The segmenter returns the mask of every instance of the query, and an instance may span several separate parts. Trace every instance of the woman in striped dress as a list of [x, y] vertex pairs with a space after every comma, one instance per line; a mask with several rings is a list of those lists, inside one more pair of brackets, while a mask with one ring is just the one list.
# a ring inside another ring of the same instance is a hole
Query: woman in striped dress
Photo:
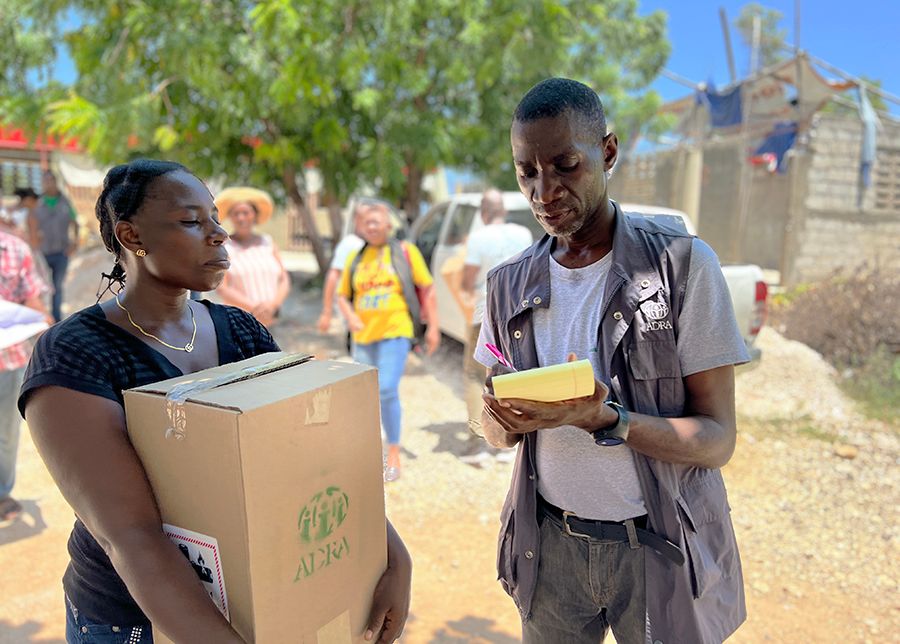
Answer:
[[216, 199], [217, 208], [230, 220], [233, 230], [226, 244], [231, 262], [231, 266], [216, 292], [223, 303], [241, 308], [249, 312], [266, 327], [271, 327], [290, 289], [289, 278], [271, 236], [254, 232], [254, 227], [267, 221], [271, 216], [273, 208], [271, 197], [264, 191], [246, 187], [233, 187], [223, 190]]

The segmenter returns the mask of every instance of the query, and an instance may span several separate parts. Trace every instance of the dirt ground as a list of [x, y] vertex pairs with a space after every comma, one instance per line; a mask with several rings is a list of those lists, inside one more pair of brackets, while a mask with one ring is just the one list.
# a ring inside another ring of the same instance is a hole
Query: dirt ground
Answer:
[[[759, 339], [764, 358], [758, 367], [737, 376], [737, 402], [740, 418], [737, 451], [724, 471], [743, 560], [749, 618], [729, 642], [894, 642], [900, 629], [898, 537], [898, 459], [900, 452], [897, 427], [865, 420], [835, 386], [835, 373], [813, 351], [766, 328]], [[402, 642], [435, 644], [480, 643], [511, 644], [520, 641], [518, 615], [496, 581], [494, 564], [499, 512], [509, 480], [512, 465], [492, 460], [477, 468], [457, 460], [466, 445], [465, 407], [460, 394], [461, 346], [447, 340], [437, 355], [427, 359], [411, 358], [400, 390], [404, 411], [404, 466], [402, 479], [386, 486], [387, 512], [412, 552], [414, 567], [412, 612]], [[27, 511], [18, 521], [0, 528], [0, 644], [64, 643], [61, 577], [67, 561], [65, 546], [73, 515], [56, 490], [23, 427], [16, 492]], [[313, 351], [320, 357], [343, 356], [337, 325], [330, 336], [320, 336], [313, 327], [318, 313], [318, 292], [295, 289], [274, 334], [285, 350]], [[95, 285], [97, 256], [87, 256], [73, 268], [72, 303], [86, 304]]]

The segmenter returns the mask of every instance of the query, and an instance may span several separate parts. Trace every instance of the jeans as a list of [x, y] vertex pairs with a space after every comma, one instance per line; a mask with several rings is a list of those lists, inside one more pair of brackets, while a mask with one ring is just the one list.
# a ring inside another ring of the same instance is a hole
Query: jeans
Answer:
[[64, 253], [51, 253], [44, 255], [46, 261], [51, 270], [53, 291], [52, 300], [52, 314], [56, 322], [59, 322], [62, 318], [61, 308], [63, 296], [63, 288], [68, 267], [69, 257]]
[[148, 623], [134, 626], [120, 626], [95, 623], [86, 619], [67, 597], [66, 602], [66, 644], [153, 644], [152, 626]]
[[15, 480], [15, 472], [21, 420], [17, 407], [17, 400], [25, 369], [25, 367], [9, 371], [0, 371], [0, 498], [8, 496], [12, 491]]
[[[646, 590], [643, 547], [632, 549], [627, 542], [591, 539], [567, 535], [558, 520], [542, 515], [540, 530], [540, 556], [537, 585], [532, 603], [531, 619], [523, 624], [523, 643], [528, 644], [566, 643], [571, 644], [600, 644], [611, 627], [618, 644], [643, 644], [647, 639], [646, 608]], [[667, 592], [661, 588], [656, 592]]]
[[401, 427], [401, 407], [399, 397], [399, 383], [404, 371], [406, 359], [411, 347], [411, 340], [407, 338], [391, 338], [368, 344], [355, 343], [353, 347], [353, 357], [358, 362], [378, 368], [379, 393], [382, 425], [389, 445], [398, 445], [400, 441]]

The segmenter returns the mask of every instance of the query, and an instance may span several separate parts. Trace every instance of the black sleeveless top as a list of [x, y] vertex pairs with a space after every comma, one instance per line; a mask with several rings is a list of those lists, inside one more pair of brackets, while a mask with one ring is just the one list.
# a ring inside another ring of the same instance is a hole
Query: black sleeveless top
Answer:
[[[46, 331], [38, 340], [26, 371], [18, 402], [19, 410], [23, 415], [30, 394], [41, 386], [59, 386], [107, 398], [124, 406], [124, 390], [183, 375], [165, 356], [107, 319], [99, 304], [82, 310]], [[99, 623], [129, 626], [147, 623], [148, 619], [133, 599], [105, 553], [77, 516], [68, 544], [70, 561], [62, 581], [69, 599], [88, 620]], [[251, 315], [239, 309], [203, 301], [208, 309], [216, 331], [220, 364], [227, 364], [279, 349], [269, 332]]]

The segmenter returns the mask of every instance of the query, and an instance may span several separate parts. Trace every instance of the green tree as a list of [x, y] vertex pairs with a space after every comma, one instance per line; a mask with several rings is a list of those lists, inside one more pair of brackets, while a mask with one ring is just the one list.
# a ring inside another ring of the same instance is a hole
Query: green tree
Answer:
[[785, 44], [787, 36], [787, 31], [779, 26], [783, 18], [782, 12], [754, 2], [743, 6], [739, 15], [734, 24], [740, 34], [742, 40], [747, 48], [752, 51], [753, 39], [754, 20], [758, 17], [760, 24], [759, 57], [758, 61], [761, 69], [784, 59]]
[[[110, 163], [140, 155], [160, 155], [181, 160], [202, 175], [264, 186], [291, 203], [303, 220], [323, 271], [329, 260], [305, 202], [302, 167], [315, 162], [322, 173], [327, 203], [340, 203], [361, 186], [370, 184], [413, 216], [418, 212], [423, 175], [439, 165], [466, 166], [504, 185], [515, 184], [509, 156], [508, 130], [514, 105], [528, 87], [546, 76], [563, 75], [585, 81], [600, 92], [620, 133], [638, 133], [652, 121], [660, 100], [644, 90], [664, 63], [669, 51], [662, 12], [639, 17], [636, 0], [607, 0], [590, 4], [573, 0], [241, 0], [156, 0], [151, 3], [125, 3], [115, 0], [31, 1], [52, 24], [64, 11], [77, 10], [82, 24], [59, 35], [69, 45], [79, 74], [63, 98], [25, 87], [15, 90], [29, 96], [29, 104], [0, 99], [0, 118], [45, 120], [54, 131], [77, 135], [97, 158]], [[36, 69], [34, 61], [21, 61], [16, 70]], [[37, 23], [26, 21], [19, 26], [29, 33]]]
[[4, 45], [0, 48], [0, 115], [15, 117], [14, 124], [25, 127], [37, 134], [43, 133], [42, 107], [63, 95], [64, 88], [52, 79], [53, 66], [56, 59], [62, 36], [54, 20], [46, 20], [47, 3], [33, 0], [0, 0], [0, 37]]

